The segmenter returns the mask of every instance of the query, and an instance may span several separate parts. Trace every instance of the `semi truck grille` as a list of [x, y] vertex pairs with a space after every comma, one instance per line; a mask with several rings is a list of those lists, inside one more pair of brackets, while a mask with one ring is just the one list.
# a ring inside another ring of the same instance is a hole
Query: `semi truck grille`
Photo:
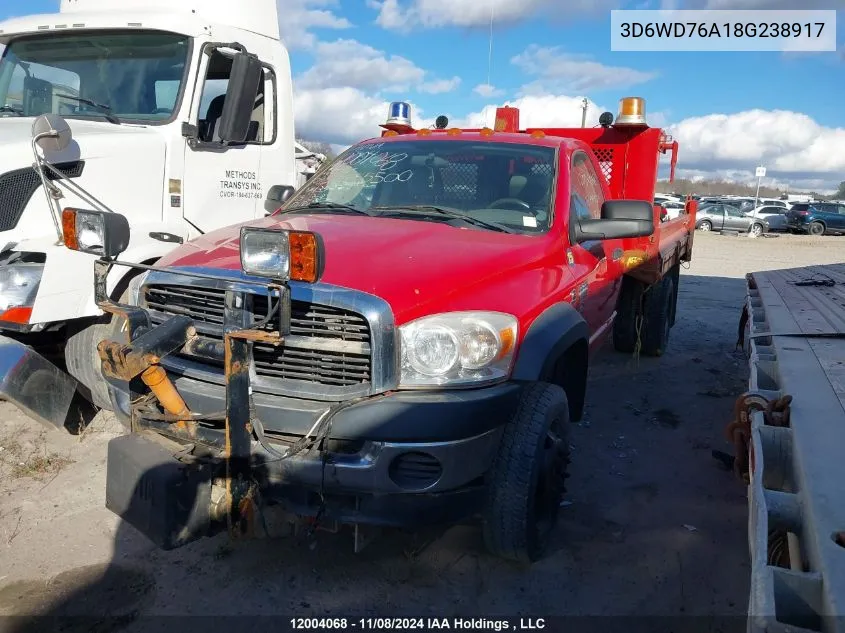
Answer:
[[[30, 199], [40, 185], [40, 178], [35, 170], [31, 168], [26, 168], [8, 172], [0, 176], [0, 231], [15, 229]], [[69, 178], [75, 178], [81, 175], [84, 165], [83, 161], [71, 162], [53, 166]], [[48, 179], [53, 180], [57, 179], [52, 173], [48, 172]]]
[[[367, 320], [361, 315], [348, 310], [293, 300], [291, 304], [291, 329], [289, 342], [279, 347], [254, 343], [253, 352], [256, 374], [262, 377], [286, 381], [295, 381], [337, 387], [345, 387], [366, 384], [371, 380], [370, 328]], [[144, 288], [144, 302], [154, 323], [161, 323], [169, 316], [182, 315], [191, 317], [204, 337], [222, 340], [225, 289], [154, 285]], [[268, 310], [268, 297], [256, 294], [251, 296], [254, 323], [263, 320]], [[200, 361], [221, 367], [223, 362], [215, 363], [204, 358]]]

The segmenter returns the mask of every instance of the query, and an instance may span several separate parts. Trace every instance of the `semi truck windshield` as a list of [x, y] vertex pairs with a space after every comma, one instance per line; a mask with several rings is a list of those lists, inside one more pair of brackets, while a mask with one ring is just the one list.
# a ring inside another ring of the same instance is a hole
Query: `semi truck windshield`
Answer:
[[156, 123], [171, 120], [177, 108], [188, 60], [190, 41], [188, 37], [170, 33], [135, 31], [113, 32], [88, 31], [84, 32], [27, 37], [13, 40], [6, 48], [0, 61], [0, 117], [32, 117], [51, 112], [68, 117]]

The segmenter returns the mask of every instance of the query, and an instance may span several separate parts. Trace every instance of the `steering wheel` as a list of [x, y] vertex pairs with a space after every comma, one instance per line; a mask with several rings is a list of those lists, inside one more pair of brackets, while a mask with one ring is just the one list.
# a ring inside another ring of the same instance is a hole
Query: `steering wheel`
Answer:
[[501, 198], [494, 201], [488, 205], [488, 208], [499, 209], [513, 209], [530, 211], [530, 205], [526, 202], [517, 198]]

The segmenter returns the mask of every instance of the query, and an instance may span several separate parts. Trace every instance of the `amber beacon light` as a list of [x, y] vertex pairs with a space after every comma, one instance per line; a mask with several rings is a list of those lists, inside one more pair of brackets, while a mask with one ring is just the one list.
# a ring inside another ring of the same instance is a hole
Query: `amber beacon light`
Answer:
[[618, 114], [615, 123], [616, 126], [647, 126], [645, 100], [640, 97], [625, 97], [620, 100]]

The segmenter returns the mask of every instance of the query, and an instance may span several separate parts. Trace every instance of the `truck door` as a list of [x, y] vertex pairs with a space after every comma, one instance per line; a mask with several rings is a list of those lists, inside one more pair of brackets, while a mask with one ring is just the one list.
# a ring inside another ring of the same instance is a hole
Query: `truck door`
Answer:
[[197, 127], [197, 139], [188, 141], [185, 154], [182, 193], [183, 216], [194, 228], [203, 233], [224, 226], [253, 219], [260, 209], [263, 215], [263, 197], [260, 174], [262, 144], [268, 131], [267, 118], [269, 108], [264, 105], [268, 81], [262, 81], [257, 92], [253, 119], [246, 142], [235, 145], [224, 145], [220, 142], [219, 127], [232, 66], [232, 58], [222, 50], [209, 46], [203, 56], [200, 69], [200, 89], [195, 94], [191, 123]]
[[[591, 336], [606, 326], [608, 332], [615, 310], [615, 299], [621, 279], [621, 261], [616, 255], [621, 255], [622, 240], [592, 240], [572, 246], [570, 264], [576, 277], [577, 304], [590, 328]], [[589, 156], [584, 152], [579, 150], [572, 155], [570, 174], [570, 230], [580, 218], [599, 219], [605, 198], [601, 183]], [[574, 234], [570, 231], [570, 244], [574, 244]]]

